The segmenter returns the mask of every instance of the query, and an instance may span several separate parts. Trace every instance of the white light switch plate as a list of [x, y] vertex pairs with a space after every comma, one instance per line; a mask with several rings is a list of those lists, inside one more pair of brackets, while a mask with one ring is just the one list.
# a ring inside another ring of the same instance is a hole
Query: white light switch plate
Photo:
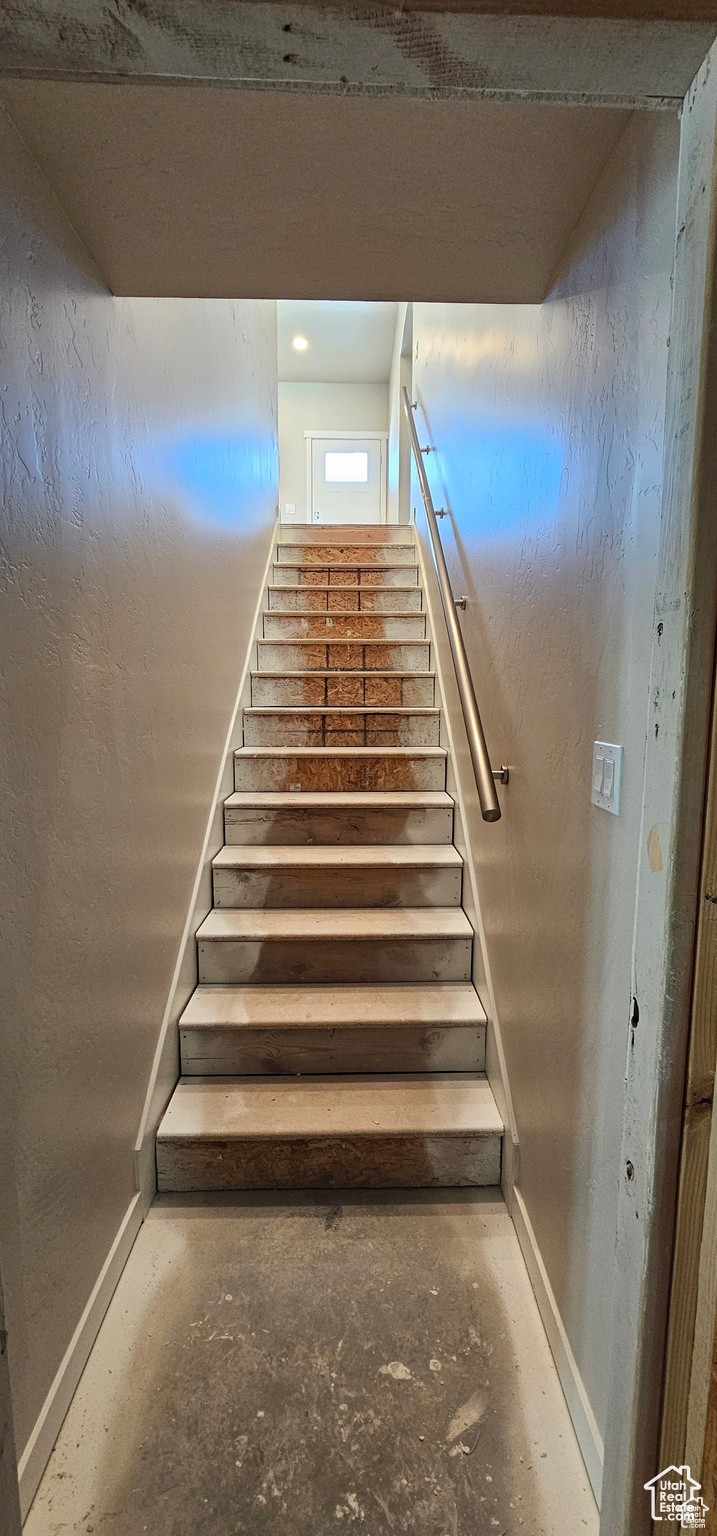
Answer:
[[593, 745], [591, 803], [616, 815], [620, 813], [620, 802], [623, 746], [597, 741]]
[[290, 517], [295, 516], [296, 512], [296, 504], [292, 503], [285, 503], [285, 516]]

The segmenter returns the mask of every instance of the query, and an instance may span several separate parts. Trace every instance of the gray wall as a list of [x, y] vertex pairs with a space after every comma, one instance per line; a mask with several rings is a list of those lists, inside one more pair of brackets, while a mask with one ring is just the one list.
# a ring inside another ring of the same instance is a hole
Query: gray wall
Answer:
[[275, 304], [266, 302], [113, 299], [24, 147], [4, 118], [0, 130], [0, 428], [2, 435], [2, 620], [0, 682], [5, 722], [0, 743], [4, 830], [0, 858], [5, 940], [0, 1003], [0, 1220], [18, 1451], [23, 1447], [135, 1188], [132, 1151], [246, 648], [277, 499]]
[[[281, 520], [305, 524], [309, 517], [307, 502], [307, 444], [304, 434], [306, 430], [387, 431], [389, 422], [388, 386], [384, 384], [359, 382], [346, 383], [281, 382], [278, 387], [279, 409], [280, 489]], [[285, 508], [287, 501], [297, 508], [293, 517], [287, 517]]]
[[[678, 122], [669, 116], [634, 116], [573, 238], [567, 261], [543, 307], [416, 305], [414, 317], [415, 385], [437, 453], [428, 460], [437, 502], [453, 512], [441, 525], [456, 592], [471, 597], [463, 625], [493, 760], [512, 766], [500, 824], [473, 828], [487, 947], [520, 1140], [520, 1187], [576, 1361], [601, 1431], [605, 1425], [622, 1102], [631, 986], [630, 967], [662, 468], [663, 431], [678, 142]], [[592, 740], [621, 742], [626, 750], [622, 814], [617, 818], [590, 806]]]

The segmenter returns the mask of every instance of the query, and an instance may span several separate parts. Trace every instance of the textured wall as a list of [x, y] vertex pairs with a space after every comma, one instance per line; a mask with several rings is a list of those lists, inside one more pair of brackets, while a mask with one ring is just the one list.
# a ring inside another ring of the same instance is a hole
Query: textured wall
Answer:
[[[675, 118], [633, 117], [574, 236], [566, 265], [544, 306], [523, 308], [415, 306], [416, 385], [438, 453], [428, 460], [437, 504], [449, 505], [453, 519], [442, 524], [455, 590], [471, 597], [463, 625], [493, 760], [512, 765], [501, 824], [474, 828], [489, 956], [520, 1138], [520, 1186], [593, 1410], [604, 1430], [623, 1084], [631, 987], [630, 966], [660, 496], [678, 130]], [[592, 739], [620, 742], [626, 747], [622, 813], [618, 819], [590, 806]]]
[[306, 440], [303, 432], [317, 428], [342, 431], [388, 430], [388, 386], [380, 384], [324, 384], [280, 383], [279, 391], [280, 501], [283, 520], [286, 501], [296, 506], [296, 515], [288, 521], [303, 522], [307, 521], [306, 472]]
[[0, 127], [0, 428], [2, 432], [2, 730], [4, 958], [0, 976], [0, 1141], [2, 1244], [18, 1446], [21, 1450], [134, 1190], [132, 1151], [243, 659], [276, 502], [275, 306], [271, 303], [112, 299], [28, 155], [6, 121]]

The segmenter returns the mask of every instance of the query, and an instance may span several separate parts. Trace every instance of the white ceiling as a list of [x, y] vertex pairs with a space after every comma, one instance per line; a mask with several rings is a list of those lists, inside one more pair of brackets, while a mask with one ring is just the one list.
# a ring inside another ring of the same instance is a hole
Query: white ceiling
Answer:
[[105, 84], [20, 78], [0, 81], [0, 97], [113, 293], [137, 296], [284, 298], [346, 300], [538, 303], [547, 295], [568, 241], [629, 116], [625, 111], [547, 105], [533, 102], [418, 101], [406, 96], [365, 98], [148, 83]]
[[[390, 302], [376, 302], [313, 300], [278, 300], [278, 374], [280, 382], [345, 383], [384, 383], [389, 378], [398, 304]], [[310, 344], [306, 352], [297, 352], [291, 343], [296, 335], [304, 336]]]

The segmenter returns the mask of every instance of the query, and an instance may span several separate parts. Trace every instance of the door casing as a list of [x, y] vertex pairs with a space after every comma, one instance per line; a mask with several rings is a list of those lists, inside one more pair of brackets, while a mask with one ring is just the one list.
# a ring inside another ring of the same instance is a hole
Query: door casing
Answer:
[[336, 441], [377, 441], [381, 444], [382, 452], [380, 479], [380, 524], [385, 524], [387, 520], [387, 454], [388, 432], [376, 429], [353, 430], [323, 429], [305, 429], [304, 435], [306, 444], [306, 523], [313, 523], [313, 486], [312, 443], [318, 439]]

